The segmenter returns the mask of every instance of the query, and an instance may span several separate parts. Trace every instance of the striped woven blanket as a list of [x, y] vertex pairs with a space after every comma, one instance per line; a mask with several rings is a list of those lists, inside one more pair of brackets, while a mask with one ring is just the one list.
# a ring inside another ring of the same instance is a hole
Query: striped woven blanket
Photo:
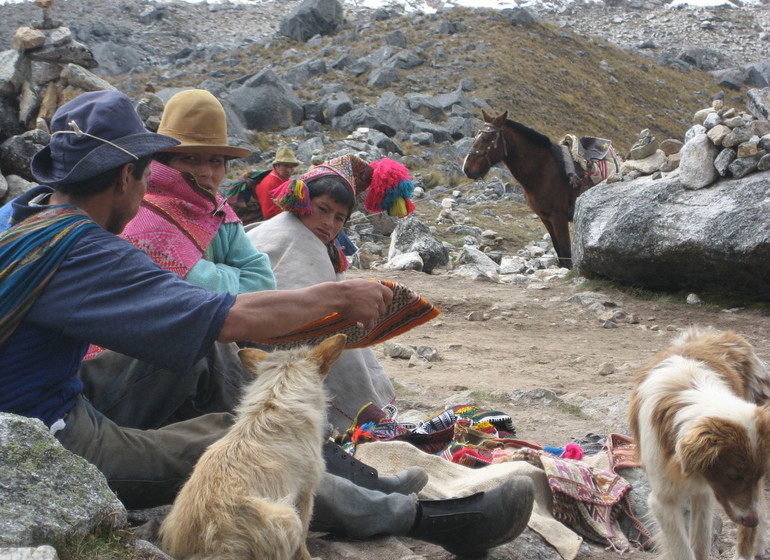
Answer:
[[360, 327], [353, 321], [335, 313], [300, 328], [285, 335], [255, 342], [268, 345], [278, 349], [288, 349], [306, 345], [316, 345], [329, 336], [339, 333], [347, 335], [346, 348], [363, 348], [384, 342], [431, 320], [441, 313], [437, 308], [407, 287], [394, 282], [383, 280], [377, 280], [393, 290], [393, 299], [384, 313], [380, 315], [372, 329], [366, 330]]

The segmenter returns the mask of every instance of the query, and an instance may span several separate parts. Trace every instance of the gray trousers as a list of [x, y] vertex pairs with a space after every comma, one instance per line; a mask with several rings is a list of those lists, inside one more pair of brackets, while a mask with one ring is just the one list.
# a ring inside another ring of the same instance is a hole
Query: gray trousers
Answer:
[[84, 362], [79, 374], [85, 385], [84, 392], [65, 419], [66, 427], [55, 435], [64, 447], [91, 462], [104, 474], [110, 486], [128, 508], [138, 509], [171, 503], [200, 456], [210, 444], [223, 436], [235, 420], [231, 412], [238, 401], [241, 387], [251, 377], [242, 369], [235, 344], [215, 344], [207, 356], [197, 362], [189, 372], [182, 374], [162, 369], [118, 353], [105, 351], [96, 358]]
[[[97, 357], [84, 363], [79, 375], [86, 388], [65, 420], [66, 427], [55, 435], [64, 447], [91, 462], [105, 475], [109, 485], [129, 509], [147, 508], [171, 503], [205, 449], [225, 434], [235, 419], [231, 412], [238, 402], [242, 386], [251, 379], [238, 360], [236, 344], [218, 344], [186, 374], [173, 373], [118, 353], [105, 351]], [[362, 488], [345, 479], [325, 473], [317, 492], [312, 530], [328, 531], [354, 538], [362, 539], [381, 534], [405, 534], [413, 525], [417, 504], [416, 497], [399, 494], [387, 494]]]

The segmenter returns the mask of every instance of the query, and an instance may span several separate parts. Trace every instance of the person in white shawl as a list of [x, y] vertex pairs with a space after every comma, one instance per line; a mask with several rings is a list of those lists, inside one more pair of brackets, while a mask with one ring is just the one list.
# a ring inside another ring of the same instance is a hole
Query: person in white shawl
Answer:
[[[301, 218], [290, 212], [283, 212], [250, 231], [248, 236], [259, 250], [269, 256], [278, 289], [291, 289], [309, 286], [324, 282], [342, 279], [344, 272], [335, 272], [326, 246], [303, 222]], [[328, 410], [328, 420], [341, 434], [350, 427], [361, 408], [371, 402], [382, 409], [395, 401], [395, 390], [385, 371], [370, 348], [345, 350], [329, 372], [325, 382], [331, 400]]]
[[[373, 482], [378, 478], [375, 470], [355, 460], [330, 440], [324, 447], [328, 471], [318, 488], [311, 530], [326, 530], [362, 540], [380, 534], [406, 535], [439, 545], [458, 556], [476, 557], [485, 555], [488, 549], [513, 539], [523, 531], [531, 514], [534, 490], [530, 481], [522, 477], [509, 480], [494, 489], [465, 497], [436, 500], [418, 500], [415, 493], [427, 483], [427, 475], [422, 468], [413, 467], [389, 478], [404, 481], [395, 485], [381, 478], [385, 486], [399, 486], [397, 491], [377, 490]], [[288, 181], [273, 191], [273, 199], [285, 211], [248, 232], [249, 237], [259, 251], [268, 254], [279, 289], [292, 289], [332, 280], [341, 280], [348, 265], [344, 255], [333, 243], [354, 209], [357, 194], [366, 189], [364, 208], [371, 212], [385, 211], [402, 218], [414, 209], [409, 199], [414, 188], [406, 168], [393, 160], [385, 159], [368, 164], [356, 156], [346, 155], [317, 166], [295, 180]], [[394, 401], [395, 391], [388, 377], [370, 349], [347, 349], [328, 374], [326, 382], [331, 399], [327, 415], [333, 426], [342, 433], [349, 428], [361, 409], [371, 403], [383, 409]]]
[[[355, 187], [365, 185], [367, 197], [386, 188], [379, 188], [379, 178], [383, 170], [387, 170], [389, 185], [404, 183], [397, 192], [403, 202], [398, 202], [405, 215], [413, 207], [407, 202], [413, 187], [405, 168], [392, 160], [381, 160], [370, 165], [356, 157], [344, 156], [314, 167], [297, 180], [285, 183], [275, 191], [273, 197], [281, 208], [287, 210], [251, 230], [247, 235], [258, 250], [268, 255], [277, 284], [278, 289], [290, 289], [309, 286], [323, 282], [343, 279], [347, 263], [345, 256], [335, 245], [334, 241], [349, 217], [355, 205]], [[329, 421], [338, 432], [343, 433], [353, 424], [360, 410], [370, 403], [382, 409], [394, 402], [395, 390], [385, 371], [370, 348], [345, 350], [326, 378], [326, 388], [331, 398], [328, 414]], [[306, 195], [303, 191], [306, 185], [312, 186], [312, 193]]]

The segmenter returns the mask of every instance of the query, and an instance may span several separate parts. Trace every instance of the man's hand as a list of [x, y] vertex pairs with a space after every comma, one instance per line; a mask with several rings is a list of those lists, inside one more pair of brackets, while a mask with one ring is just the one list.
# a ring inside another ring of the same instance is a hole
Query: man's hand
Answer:
[[382, 283], [361, 279], [341, 281], [337, 284], [343, 289], [344, 303], [339, 313], [345, 317], [357, 322], [361, 327], [368, 330], [373, 327], [377, 318], [385, 312], [393, 297], [393, 291]]
[[332, 281], [294, 290], [276, 290], [239, 294], [229, 312], [218, 338], [221, 343], [243, 340], [259, 341], [282, 335], [325, 316], [336, 312], [348, 319], [356, 322], [364, 329], [371, 329], [379, 315], [385, 312], [393, 297], [391, 289], [379, 282], [360, 279], [341, 281]]

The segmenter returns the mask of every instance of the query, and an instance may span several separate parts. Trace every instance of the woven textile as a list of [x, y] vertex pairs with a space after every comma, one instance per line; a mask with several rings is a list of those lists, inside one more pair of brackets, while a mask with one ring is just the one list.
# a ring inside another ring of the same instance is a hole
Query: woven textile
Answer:
[[270, 174], [271, 170], [265, 170], [263, 171], [248, 171], [242, 175], [241, 179], [230, 184], [227, 189], [225, 195], [228, 203], [242, 221], [244, 225], [264, 220], [265, 216], [256, 192], [257, 185], [268, 175]]
[[512, 419], [507, 414], [470, 405], [459, 405], [436, 414], [417, 425], [400, 423], [387, 419], [382, 419], [383, 414], [373, 415], [368, 408], [363, 408], [347, 432], [340, 438], [343, 444], [357, 444], [374, 441], [390, 441], [395, 440], [408, 442], [426, 453], [437, 454], [449, 461], [471, 467], [480, 467], [492, 463], [495, 450], [508, 448], [531, 447], [539, 449], [539, 445], [516, 439]]
[[590, 185], [595, 185], [619, 173], [620, 169], [620, 160], [613, 146], [608, 146], [607, 155], [601, 159], [592, 159], [587, 161], [586, 176], [590, 181]]
[[73, 205], [61, 205], [39, 212], [0, 234], [0, 345], [8, 338], [23, 319], [56, 270], [75, 242], [88, 230], [99, 226], [84, 212]]
[[[592, 137], [584, 137], [578, 138], [574, 135], [568, 134], [558, 142], [566, 154], [565, 160], [566, 172], [575, 187], [588, 187], [596, 185], [602, 181], [619, 173], [621, 160], [610, 141], [605, 139]], [[582, 175], [576, 172], [575, 165], [582, 171]]]
[[487, 432], [496, 436], [511, 437], [516, 436], [516, 431], [512, 419], [508, 414], [494, 410], [484, 409], [470, 405], [460, 405], [453, 408], [454, 413], [459, 417], [468, 419], [475, 430]]
[[323, 176], [331, 175], [335, 175], [343, 178], [350, 187], [358, 194], [366, 190], [371, 182], [373, 171], [372, 167], [360, 158], [346, 153], [345, 155], [333, 158], [323, 163], [312, 168], [300, 177], [306, 183]]
[[383, 280], [376, 280], [392, 289], [393, 293], [392, 301], [384, 313], [379, 316], [373, 328], [366, 330], [358, 326], [355, 322], [336, 313], [304, 326], [286, 335], [263, 340], [255, 341], [279, 349], [288, 349], [306, 345], [315, 345], [333, 334], [342, 333], [348, 337], [346, 348], [362, 348], [381, 343], [410, 330], [434, 318], [441, 313], [438, 309], [407, 287], [397, 283]]
[[423, 422], [415, 429], [415, 433], [420, 434], [428, 434], [442, 431], [447, 429], [453, 427], [457, 420], [457, 416], [453, 410], [449, 409], [435, 415]]
[[621, 512], [630, 513], [630, 505], [628, 493], [633, 488], [626, 480], [614, 473], [594, 468], [580, 461], [558, 458], [545, 452], [529, 449], [521, 449], [516, 456], [543, 468], [553, 495], [553, 515], [585, 538], [611, 547], [622, 552], [630, 549], [630, 543], [616, 522]]

